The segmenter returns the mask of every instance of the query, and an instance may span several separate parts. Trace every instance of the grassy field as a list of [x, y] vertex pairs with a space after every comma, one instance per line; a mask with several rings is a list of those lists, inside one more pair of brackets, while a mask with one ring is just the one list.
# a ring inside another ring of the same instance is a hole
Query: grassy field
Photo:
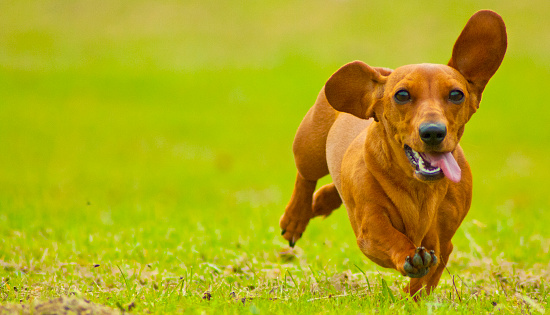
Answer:
[[[407, 1], [369, 3], [365, 1], [279, 1], [274, 3], [227, 1], [0, 1], [0, 306], [0, 311], [28, 309], [63, 296], [62, 306], [74, 307], [108, 306], [101, 311], [220, 313], [430, 313], [542, 313], [550, 311], [550, 214], [548, 146], [550, 140], [548, 94], [550, 71], [550, 1], [440, 1], [433, 4]], [[296, 128], [327, 78], [344, 63], [358, 59], [374, 66], [396, 67], [410, 63], [447, 63], [454, 41], [471, 14], [489, 7], [502, 15], [508, 27], [509, 48], [502, 66], [487, 87], [480, 109], [468, 125], [462, 143], [474, 173], [474, 200], [470, 213], [454, 238], [455, 250], [436, 293], [419, 303], [410, 302], [400, 291], [407, 279], [390, 270], [379, 268], [359, 252], [344, 208], [325, 220], [314, 219], [292, 252], [279, 234], [278, 220], [291, 193], [295, 170], [290, 147]]]

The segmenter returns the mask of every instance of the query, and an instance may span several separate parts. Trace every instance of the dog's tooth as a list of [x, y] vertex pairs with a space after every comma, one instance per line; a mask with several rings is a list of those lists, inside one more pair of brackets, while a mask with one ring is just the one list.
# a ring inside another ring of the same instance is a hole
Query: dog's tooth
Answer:
[[413, 150], [412, 151], [414, 156], [419, 162], [421, 159], [421, 157], [419, 153]]
[[419, 168], [424, 172], [428, 172], [429, 174], [429, 170], [426, 169], [425, 165], [425, 161], [423, 159], [419, 159]]

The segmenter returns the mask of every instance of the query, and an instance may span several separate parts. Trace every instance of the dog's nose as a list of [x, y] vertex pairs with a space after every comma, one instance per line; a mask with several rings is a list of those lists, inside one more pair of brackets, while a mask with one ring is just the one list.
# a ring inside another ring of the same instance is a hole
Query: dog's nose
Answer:
[[446, 135], [447, 131], [445, 125], [440, 123], [422, 123], [419, 128], [419, 135], [423, 142], [429, 145], [437, 145], [441, 143], [444, 139]]

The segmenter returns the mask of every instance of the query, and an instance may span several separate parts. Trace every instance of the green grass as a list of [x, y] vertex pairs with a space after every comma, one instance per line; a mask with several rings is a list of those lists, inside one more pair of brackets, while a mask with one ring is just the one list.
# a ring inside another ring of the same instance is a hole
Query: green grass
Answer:
[[[550, 213], [547, 117], [550, 113], [546, 100], [550, 70], [550, 5], [547, 1], [517, 2], [492, 1], [369, 3], [355, 1], [243, 3], [224, 1], [41, 1], [9, 1], [0, 3], [0, 302], [31, 305], [64, 295], [138, 313], [188, 312], [193, 313], [384, 313], [540, 313], [549, 310]], [[278, 220], [291, 193], [295, 172], [290, 146], [295, 130], [327, 78], [344, 63], [358, 58], [374, 66], [396, 67], [404, 64], [425, 62], [446, 63], [455, 39], [471, 13], [488, 7], [500, 12], [508, 26], [509, 48], [503, 64], [486, 89], [481, 107], [468, 125], [462, 144], [474, 173], [474, 200], [470, 213], [454, 238], [455, 247], [448, 269], [434, 294], [418, 304], [406, 299], [400, 290], [408, 280], [394, 272], [377, 267], [358, 251], [344, 208], [325, 220], [313, 220], [293, 253], [283, 253], [288, 248], [279, 233]]]

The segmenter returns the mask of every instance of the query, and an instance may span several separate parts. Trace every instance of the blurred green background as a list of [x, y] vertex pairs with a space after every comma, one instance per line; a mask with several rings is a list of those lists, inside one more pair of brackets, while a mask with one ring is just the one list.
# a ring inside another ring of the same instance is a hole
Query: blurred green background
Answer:
[[[295, 174], [291, 146], [295, 130], [328, 77], [342, 65], [357, 58], [373, 66], [397, 67], [409, 63], [447, 63], [453, 44], [469, 17], [479, 9], [492, 9], [501, 14], [508, 27], [509, 47], [501, 68], [487, 86], [480, 109], [467, 126], [462, 144], [474, 173], [474, 201], [468, 217], [457, 234], [451, 263], [468, 269], [466, 257], [504, 259], [525, 266], [548, 264], [550, 241], [549, 146], [550, 141], [548, 96], [550, 71], [550, 1], [274, 1], [17, 1], [0, 1], [0, 260], [17, 264], [75, 262], [80, 264], [124, 260], [158, 263], [169, 269], [204, 262], [220, 263], [243, 255], [265, 261], [276, 260], [276, 251], [285, 246], [277, 222], [291, 193]], [[357, 248], [344, 208], [325, 220], [314, 219], [298, 245], [303, 259], [346, 266], [350, 261], [374, 269]]]

